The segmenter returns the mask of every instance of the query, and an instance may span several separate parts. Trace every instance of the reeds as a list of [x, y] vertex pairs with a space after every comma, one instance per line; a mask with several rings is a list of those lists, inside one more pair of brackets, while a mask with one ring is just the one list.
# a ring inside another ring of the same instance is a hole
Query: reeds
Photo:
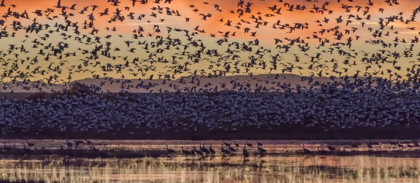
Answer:
[[275, 156], [263, 158], [254, 157], [245, 162], [239, 157], [206, 159], [200, 160], [193, 158], [177, 157], [129, 159], [97, 159], [61, 158], [57, 156], [51, 156], [47, 159], [41, 160], [28, 159], [8, 162], [0, 161], [0, 180], [18, 180], [40, 182], [50, 182], [67, 180], [67, 182], [97, 182], [108, 181], [119, 182], [130, 181], [139, 182], [143, 181], [160, 182], [373, 182], [380, 182], [389, 181], [396, 182], [419, 181], [420, 171], [418, 167], [420, 160], [413, 158], [390, 158], [367, 156], [359, 156], [343, 157], [331, 156], [323, 158], [319, 156], [306, 157], [302, 156], [285, 157], [281, 156]]
[[[47, 181], [42, 181], [41, 179], [41, 181], [25, 180], [15, 180], [13, 181], [5, 179], [0, 179], [0, 182], [3, 183], [47, 183]], [[56, 181], [51, 181], [53, 182], [49, 182], [52, 183], [60, 183]]]

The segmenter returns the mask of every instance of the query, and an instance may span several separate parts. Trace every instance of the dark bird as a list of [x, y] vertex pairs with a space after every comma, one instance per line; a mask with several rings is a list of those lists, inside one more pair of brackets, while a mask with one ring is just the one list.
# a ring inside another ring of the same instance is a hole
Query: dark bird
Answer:
[[312, 154], [313, 152], [308, 149], [305, 148], [305, 144], [303, 144], [303, 150], [305, 154]]
[[193, 154], [197, 154], [201, 156], [204, 156], [203, 152], [196, 150], [196, 149], [195, 145], [193, 148]]
[[32, 143], [28, 142], [28, 141], [27, 139], [27, 145], [30, 147], [32, 147], [36, 144]]
[[[61, 4], [61, 0], [58, 0], [57, 5], [54, 7], [58, 8], [62, 8]], [[3, 1], [4, 1], [5, 0], [3, 0]]]
[[201, 145], [200, 143], [200, 151], [204, 153], [206, 153], [206, 155], [210, 154], [210, 151], [206, 148], [205, 148], [204, 144]]
[[181, 147], [182, 153], [187, 156], [189, 155], [193, 155], [192, 151], [185, 150], [183, 147]]
[[328, 144], [327, 147], [331, 152], [336, 151], [336, 148], [330, 144]]
[[222, 151], [223, 155], [229, 155], [232, 153], [227, 149], [225, 149], [222, 145], [221, 149], [221, 153]]
[[244, 144], [243, 151], [243, 158], [245, 159], [249, 157], [250, 155], [248, 151], [245, 147], [245, 146]]
[[267, 152], [266, 149], [265, 149], [261, 147], [260, 146], [259, 144], [257, 148], [260, 154], [263, 154]]
[[68, 148], [72, 148], [73, 144], [67, 140], [66, 143], [66, 144]]
[[212, 155], [216, 154], [215, 150], [212, 148], [212, 144], [211, 146], [210, 144], [209, 151]]
[[166, 150], [168, 154], [172, 154], [176, 153], [176, 151], [172, 149], [170, 149], [169, 150], [168, 145], [166, 145]]
[[248, 147], [252, 147], [253, 146], [250, 142], [249, 144], [246, 140], [246, 144]]
[[90, 140], [86, 139], [85, 140], [88, 145], [94, 145]]

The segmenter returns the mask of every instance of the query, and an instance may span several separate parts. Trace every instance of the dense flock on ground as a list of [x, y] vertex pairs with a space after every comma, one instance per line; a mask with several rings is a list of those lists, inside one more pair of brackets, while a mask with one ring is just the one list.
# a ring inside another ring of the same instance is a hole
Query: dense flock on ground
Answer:
[[367, 78], [363, 79], [348, 80], [323, 83], [317, 82], [311, 83], [310, 87], [292, 87], [286, 84], [278, 86], [278, 90], [260, 88], [255, 90], [233, 91], [228, 89], [208, 92], [172, 92], [131, 94], [127, 93], [113, 94], [96, 93], [95, 88], [75, 82], [73, 90], [50, 97], [5, 99], [0, 100], [0, 126], [3, 134], [22, 132], [29, 132], [41, 133], [45, 130], [50, 129], [62, 132], [96, 132], [103, 133], [124, 131], [133, 134], [137, 133], [210, 132], [216, 131], [237, 132], [251, 127], [259, 130], [274, 131], [286, 125], [296, 125], [296, 127], [322, 129], [326, 131], [336, 129], [348, 129], [362, 127], [385, 127], [393, 125], [407, 127], [418, 124], [420, 120], [420, 108], [419, 85], [415, 82], [408, 82], [394, 83], [388, 80], [377, 78]]

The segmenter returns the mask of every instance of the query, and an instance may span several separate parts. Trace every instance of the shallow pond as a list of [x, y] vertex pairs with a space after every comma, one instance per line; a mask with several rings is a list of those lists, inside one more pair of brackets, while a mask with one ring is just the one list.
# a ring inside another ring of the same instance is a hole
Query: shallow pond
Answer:
[[[188, 157], [178, 154], [171, 157], [122, 159], [112, 158], [106, 158], [85, 159], [74, 157], [65, 157], [53, 155], [43, 156], [26, 155], [20, 156], [4, 156], [0, 161], [0, 180], [20, 181], [25, 180], [52, 182], [167, 182], [175, 183], [180, 182], [219, 182], [223, 183], [236, 182], [337, 182], [420, 182], [420, 160], [415, 156], [411, 156], [364, 155], [343, 156], [332, 154], [322, 155], [318, 154], [310, 155], [277, 155], [269, 153], [283, 151], [287, 152], [302, 150], [302, 141], [262, 141], [269, 154], [262, 156], [254, 154], [245, 160], [241, 155], [243, 147], [239, 147], [237, 155], [231, 156], [224, 156], [217, 154], [213, 157], [202, 157], [198, 156]], [[166, 149], [166, 144], [170, 144], [170, 148], [179, 151], [181, 146], [190, 149], [194, 145], [198, 146], [199, 142], [177, 141], [125, 141], [116, 143], [111, 141], [95, 141], [97, 147], [103, 149], [109, 148], [154, 149]], [[358, 147], [363, 150], [349, 148], [346, 142], [340, 141], [330, 142], [305, 142], [307, 149], [317, 151], [318, 147], [325, 149], [326, 144], [334, 144], [337, 149], [344, 149], [362, 152], [365, 147]], [[32, 141], [38, 146], [42, 143], [52, 149], [65, 141]], [[370, 150], [396, 149], [392, 145], [382, 142], [374, 147]], [[416, 147], [408, 148], [401, 150], [402, 155], [407, 151], [417, 152]], [[209, 141], [205, 144], [218, 144], [217, 149], [220, 149], [221, 141]], [[23, 144], [27, 141], [7, 141], [7, 145], [18, 143]], [[256, 151], [254, 147], [246, 147], [250, 151]], [[244, 140], [237, 142], [243, 144]]]

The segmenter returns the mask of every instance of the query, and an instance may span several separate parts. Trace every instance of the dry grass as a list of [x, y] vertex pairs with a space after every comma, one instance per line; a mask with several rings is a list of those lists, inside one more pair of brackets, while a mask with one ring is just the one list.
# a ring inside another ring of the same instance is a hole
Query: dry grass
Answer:
[[[0, 182], [3, 183], [47, 183], [47, 181], [41, 181], [25, 180], [19, 180], [11, 181], [13, 180], [0, 179]], [[52, 181], [48, 181], [48, 182], [53, 183], [59, 183], [55, 181], [50, 182]]]

